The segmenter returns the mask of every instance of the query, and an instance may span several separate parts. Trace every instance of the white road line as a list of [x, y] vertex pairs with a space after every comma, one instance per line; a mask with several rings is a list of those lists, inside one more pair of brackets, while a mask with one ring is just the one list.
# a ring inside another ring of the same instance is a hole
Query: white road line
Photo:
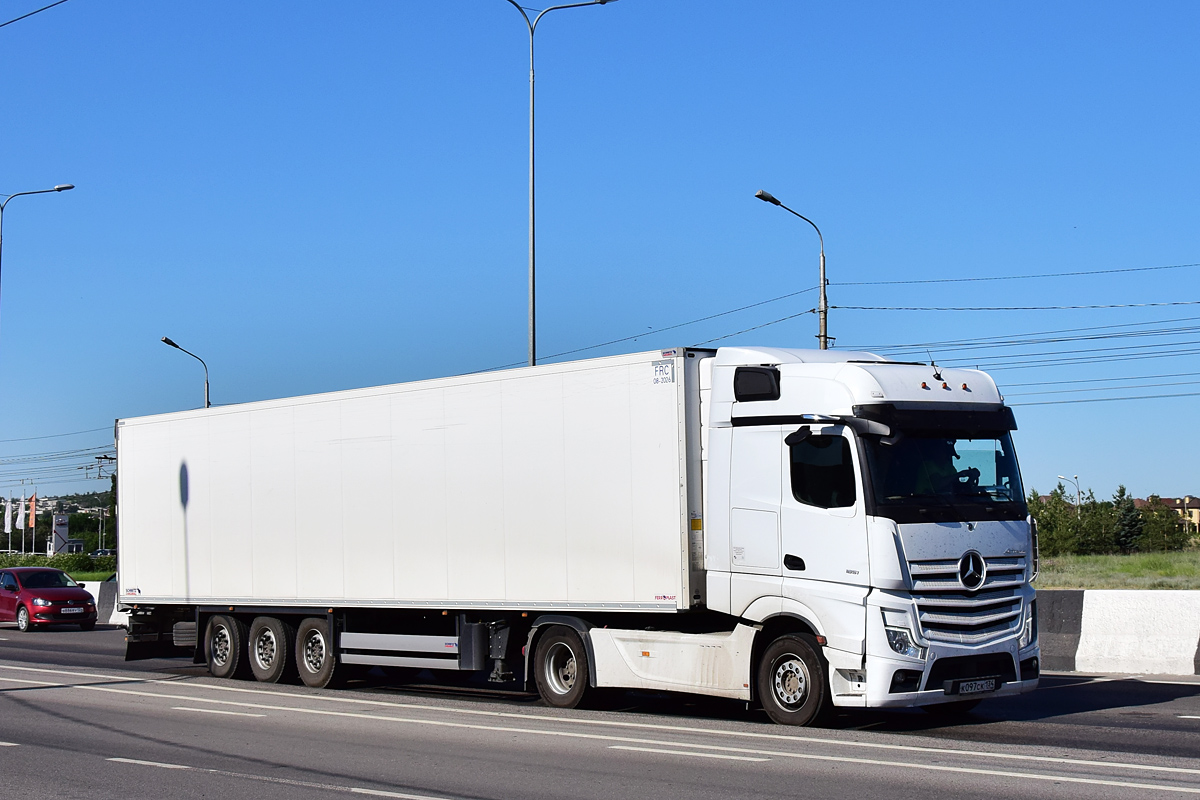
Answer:
[[0, 747], [16, 747], [21, 745], [16, 743], [6, 742], [0, 742]]
[[[434, 706], [312, 694], [298, 694], [187, 681], [130, 678], [119, 676], [0, 664], [0, 669], [15, 670], [106, 679], [114, 682], [151, 684], [184, 688], [261, 695], [279, 698], [417, 711], [520, 720], [524, 722], [544, 722], [567, 725], [627, 728], [723, 737], [882, 750], [981, 758], [1087, 767], [1099, 767], [1179, 774], [1200, 775], [1200, 769], [987, 751], [842, 740], [789, 734], [734, 731], [650, 723], [563, 717]], [[65, 684], [61, 687], [134, 694], [179, 700], [316, 714], [324, 714], [411, 723], [517, 732], [522, 729], [486, 726], [472, 726], [461, 723], [407, 719], [280, 706], [270, 706], [198, 697], [136, 692], [108, 687]], [[536, 734], [555, 735], [555, 732], [532, 730]], [[566, 736], [588, 736], [565, 731]], [[18, 682], [43, 684], [35, 681]]]
[[185, 765], [173, 764], [143, 760], [114, 757], [106, 759], [111, 762], [125, 763], [146, 766], [168, 769], [190, 770], [192, 767]]
[[403, 800], [451, 800], [453, 798], [405, 793], [348, 786], [328, 784], [244, 773], [208, 768], [204, 768], [134, 759], [120, 758], [107, 758], [109, 762], [114, 762], [161, 768], [187, 770], [233, 778], [338, 792], [396, 798]]
[[172, 707], [172, 710], [187, 711], [212, 714], [241, 716], [246, 717], [265, 717], [268, 715], [255, 713], [239, 712], [210, 709], [183, 707]]
[[769, 761], [769, 758], [762, 758], [706, 753], [702, 753], [656, 748], [613, 745], [607, 749], [677, 755], [699, 757], [704, 758], [759, 762]]
[[[922, 763], [899, 762], [840, 756], [761, 750], [689, 743], [679, 745], [711, 751], [815, 761], [868, 765], [910, 770], [943, 772], [1129, 788], [1147, 789], [1200, 795], [1200, 787], [1162, 785], [1079, 777], [1057, 773], [1034, 773]], [[446, 728], [478, 730], [509, 734], [522, 733], [531, 735], [619, 742], [641, 745], [662, 745], [661, 739], [639, 739], [632, 737], [565, 731], [406, 718], [360, 713], [213, 700], [107, 687], [82, 685], [73, 688], [116, 694], [174, 699], [189, 699], [201, 702], [333, 717], [365, 719], [412, 725], [423, 725]], [[1190, 772], [1197, 770], [1179, 770]]]
[[1196, 715], [1179, 715], [1178, 714], [1179, 718], [1186, 719], [1200, 719], [1200, 716]]

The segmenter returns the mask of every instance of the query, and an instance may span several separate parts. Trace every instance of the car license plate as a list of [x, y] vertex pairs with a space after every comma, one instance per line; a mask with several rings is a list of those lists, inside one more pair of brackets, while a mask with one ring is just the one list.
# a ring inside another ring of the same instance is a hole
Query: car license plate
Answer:
[[963, 681], [958, 685], [958, 690], [957, 694], [962, 695], [976, 694], [981, 693], [995, 691], [997, 687], [997, 680], [993, 678], [982, 679]]
[[64, 607], [60, 609], [60, 612], [64, 614], [68, 614], [83, 613], [84, 609], [81, 607]]

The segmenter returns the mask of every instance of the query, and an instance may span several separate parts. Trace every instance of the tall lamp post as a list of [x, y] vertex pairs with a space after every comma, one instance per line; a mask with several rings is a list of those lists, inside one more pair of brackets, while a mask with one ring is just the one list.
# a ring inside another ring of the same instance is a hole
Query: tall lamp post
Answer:
[[826, 290], [826, 280], [825, 257], [823, 246], [823, 237], [817, 225], [807, 218], [783, 204], [766, 190], [760, 190], [754, 195], [759, 199], [782, 208], [810, 224], [818, 234], [820, 246], [820, 291], [818, 307], [819, 325], [819, 348], [823, 350], [828, 349], [827, 318], [828, 308]]
[[2, 256], [3, 234], [3, 214], [6, 207], [9, 202], [16, 197], [48, 193], [55, 193], [75, 189], [74, 185], [70, 184], [60, 184], [51, 189], [20, 192], [9, 195], [0, 203], [0, 276], [2, 276]]
[[174, 341], [169, 338], [164, 336], [161, 341], [169, 346], [177, 349], [197, 359], [203, 365], [205, 374], [205, 408], [210, 408], [209, 393], [209, 380], [207, 366], [203, 359], [178, 345]]
[[603, 5], [617, 0], [591, 0], [583, 2], [552, 6], [541, 11], [531, 20], [525, 9], [515, 0], [506, 0], [520, 12], [528, 26], [530, 63], [529, 76], [529, 184], [528, 265], [528, 358], [529, 366], [536, 366], [535, 276], [535, 89], [534, 66], [534, 35], [538, 22], [548, 13], [555, 10], [595, 5]]
[[1077, 518], [1081, 518], [1081, 491], [1077, 474], [1072, 478], [1068, 478], [1059, 474], [1058, 479], [1074, 483], [1076, 490], [1076, 500]]

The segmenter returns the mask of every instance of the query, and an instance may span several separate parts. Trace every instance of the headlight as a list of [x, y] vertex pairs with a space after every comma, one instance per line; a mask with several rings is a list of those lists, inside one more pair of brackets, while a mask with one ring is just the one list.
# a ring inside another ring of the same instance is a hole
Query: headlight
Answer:
[[34, 597], [31, 601], [32, 605], [47, 607], [52, 605], [51, 601], [47, 599]]
[[916, 659], [924, 660], [925, 656], [924, 648], [920, 647], [913, 642], [913, 638], [909, 630], [901, 628], [886, 627], [885, 631], [890, 647], [899, 654]]
[[1020, 638], [1019, 639], [1019, 649], [1023, 649], [1029, 646], [1036, 638], [1037, 631], [1036, 626], [1036, 600], [1026, 605]]

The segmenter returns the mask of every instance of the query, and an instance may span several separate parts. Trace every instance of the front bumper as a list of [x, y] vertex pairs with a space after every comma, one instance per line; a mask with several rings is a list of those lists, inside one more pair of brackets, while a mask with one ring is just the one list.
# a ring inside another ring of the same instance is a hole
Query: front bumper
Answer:
[[[911, 707], [1022, 694], [1037, 688], [1040, 669], [1040, 650], [1035, 631], [1031, 642], [1023, 648], [1019, 646], [1020, 631], [983, 644], [971, 645], [918, 640], [924, 651], [924, 659], [912, 658], [895, 653], [888, 643], [880, 601], [887, 607], [897, 608], [897, 595], [883, 595], [868, 599], [866, 655], [866, 687], [865, 706], [870, 707]], [[959, 682], [979, 678], [997, 678], [997, 687], [994, 691], [966, 694], [951, 693]], [[1024, 602], [1033, 600], [1031, 590]]]
[[31, 621], [37, 624], [76, 624], [96, 621], [97, 613], [96, 608], [86, 609], [81, 613], [63, 613], [59, 607], [46, 607], [32, 606]]

